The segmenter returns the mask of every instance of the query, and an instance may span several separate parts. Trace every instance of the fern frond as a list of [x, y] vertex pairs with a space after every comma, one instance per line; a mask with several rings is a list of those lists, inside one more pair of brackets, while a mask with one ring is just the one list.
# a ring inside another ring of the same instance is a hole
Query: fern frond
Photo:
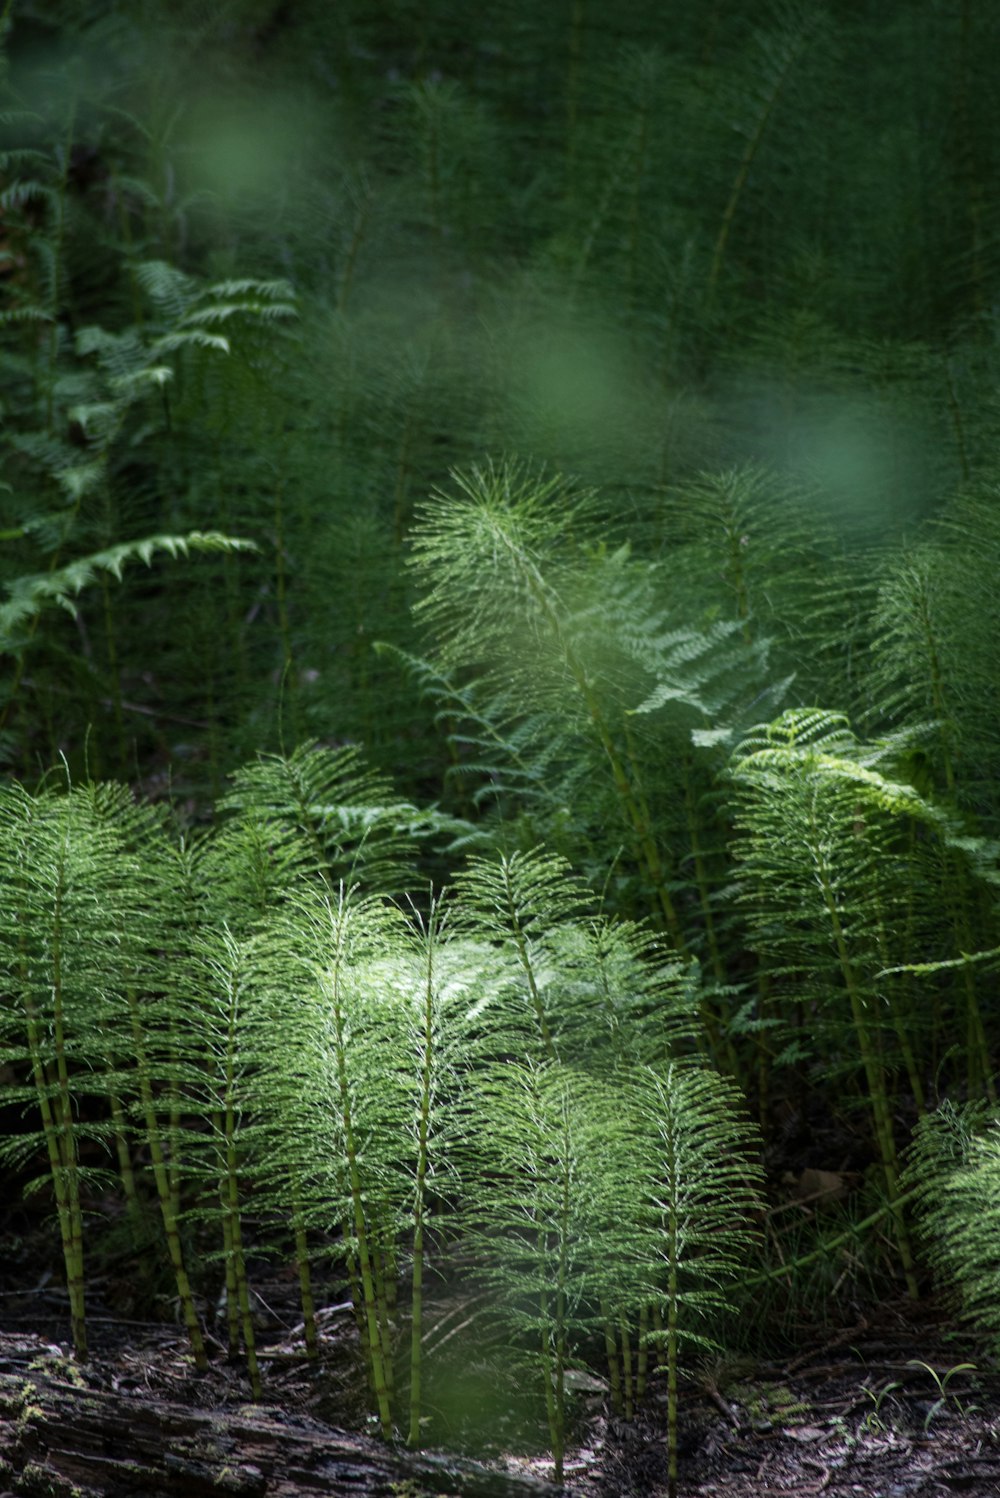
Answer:
[[198, 293], [199, 287], [196, 280], [164, 260], [138, 261], [133, 268], [136, 281], [151, 300], [172, 322], [182, 318]]
[[256, 549], [253, 542], [215, 532], [195, 532], [184, 535], [158, 535], [131, 542], [125, 542], [76, 560], [48, 573], [21, 578], [7, 586], [9, 601], [0, 606], [0, 650], [11, 651], [19, 648], [19, 634], [27, 623], [47, 607], [54, 604], [74, 614], [79, 594], [96, 583], [102, 574], [120, 581], [126, 564], [137, 561], [149, 566], [158, 552], [164, 552], [173, 559], [193, 553], [251, 551]]

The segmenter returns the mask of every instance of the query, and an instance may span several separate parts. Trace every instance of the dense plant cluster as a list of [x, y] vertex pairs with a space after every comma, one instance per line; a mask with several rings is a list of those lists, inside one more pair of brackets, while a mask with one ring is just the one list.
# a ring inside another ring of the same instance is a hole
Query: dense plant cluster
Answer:
[[1000, 19], [972, 3], [635, 4], [615, 17], [586, 0], [506, 4], [481, 17], [449, 4], [239, 4], [33, 5], [0, 21], [0, 355], [4, 457], [0, 538], [3, 1038], [23, 1116], [4, 1152], [18, 1179], [47, 1180], [59, 1225], [78, 1348], [85, 1349], [85, 1218], [100, 1192], [118, 1193], [137, 1249], [168, 1261], [198, 1359], [201, 1303], [214, 1273], [226, 1283], [230, 1338], [255, 1367], [244, 1244], [298, 1263], [307, 1346], [317, 1347], [309, 1265], [336, 1259], [351, 1288], [380, 1426], [421, 1437], [423, 1296], [450, 1271], [491, 1284], [509, 1341], [535, 1366], [557, 1458], [566, 1434], [565, 1373], [602, 1348], [617, 1401], [630, 1409], [652, 1356], [666, 1366], [674, 1415], [678, 1348], [719, 1337], [745, 1244], [759, 1243], [757, 1279], [808, 1299], [818, 1282], [766, 1261], [773, 1233], [755, 1161], [835, 1166], [810, 1157], [811, 1099], [836, 1118], [859, 1184], [821, 1261], [832, 1280], [837, 1241], [915, 1296], [933, 1266], [991, 1334], [1000, 1327], [995, 1238], [1000, 694], [1000, 472], [996, 465], [998, 212], [987, 190], [1000, 152], [988, 67]]
[[[408, 910], [362, 888], [384, 883], [404, 853], [399, 806], [376, 804], [377, 784], [346, 754], [310, 747], [239, 773], [218, 833], [189, 843], [120, 786], [28, 793], [13, 783], [2, 797], [2, 874], [10, 909], [1, 940], [7, 995], [2, 1031], [6, 1053], [25, 1081], [9, 1093], [37, 1109], [38, 1127], [5, 1142], [2, 1157], [46, 1161], [60, 1229], [76, 1353], [87, 1357], [85, 1215], [96, 1193], [119, 1192], [135, 1260], [168, 1258], [196, 1363], [207, 1365], [200, 1304], [214, 1263], [224, 1276], [230, 1352], [245, 1352], [254, 1393], [261, 1393], [246, 1262], [244, 1221], [252, 1217], [255, 1256], [282, 1255], [298, 1265], [306, 1351], [319, 1351], [310, 1267], [317, 1256], [336, 1259], [351, 1289], [380, 1427], [388, 1438], [403, 1407], [411, 1444], [422, 1438], [424, 1272], [445, 1285], [471, 1253], [477, 1278], [498, 1291], [494, 1311], [545, 1398], [557, 1470], [566, 1437], [566, 1373], [599, 1331], [620, 1389], [629, 1338], [663, 1353], [674, 1427], [678, 1346], [711, 1342], [712, 1325], [751, 1237], [759, 1173], [734, 1089], [697, 1055], [672, 1058], [672, 1045], [692, 1030], [690, 978], [640, 928], [586, 916], [586, 893], [562, 859], [539, 852], [470, 859], [450, 898]], [[162, 1222], [153, 1242], [146, 1203], [153, 1198]]]

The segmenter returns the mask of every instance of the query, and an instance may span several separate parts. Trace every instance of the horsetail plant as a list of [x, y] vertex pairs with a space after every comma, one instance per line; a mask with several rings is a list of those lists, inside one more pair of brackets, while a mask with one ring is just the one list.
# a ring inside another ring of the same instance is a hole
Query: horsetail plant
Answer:
[[[647, 1346], [656, 1347], [667, 1369], [672, 1482], [676, 1483], [677, 1367], [682, 1344], [713, 1345], [712, 1332], [729, 1303], [724, 1282], [737, 1280], [743, 1252], [754, 1239], [747, 1222], [758, 1207], [759, 1168], [753, 1161], [753, 1132], [741, 1118], [735, 1088], [711, 1071], [689, 1063], [621, 1068], [601, 1078], [549, 1061], [536, 1064], [508, 1061], [477, 1072], [465, 1101], [463, 1164], [467, 1179], [462, 1217], [486, 1281], [500, 1290], [496, 1311], [535, 1364], [542, 1386], [557, 1481], [561, 1481], [566, 1435], [566, 1378], [568, 1369], [601, 1327], [613, 1380], [627, 1410], [638, 1395]], [[633, 1329], [639, 1329], [633, 1363]]]
[[196, 860], [193, 848], [177, 847], [165, 836], [163, 820], [153, 808], [135, 802], [126, 786], [112, 785], [86, 787], [94, 812], [108, 828], [116, 828], [139, 876], [136, 881], [143, 919], [132, 932], [124, 923], [117, 934], [120, 947], [129, 959], [124, 975], [123, 1021], [129, 1037], [128, 1097], [135, 1130], [148, 1153], [166, 1248], [176, 1287], [180, 1317], [187, 1333], [196, 1367], [207, 1368], [208, 1357], [185, 1252], [182, 1221], [183, 1121], [189, 1089], [200, 1076], [196, 1048], [200, 1031], [187, 982], [192, 935], [185, 921], [198, 919], [199, 905], [191, 890]]
[[997, 1264], [996, 1245], [1000, 1219], [1000, 1122], [995, 1111], [980, 1102], [957, 1107], [948, 1101], [918, 1123], [902, 1180], [916, 1193], [918, 1232], [939, 1279], [957, 1298], [964, 1318], [986, 1334], [994, 1346], [1000, 1345], [1000, 1275]]
[[420, 1446], [421, 1437], [422, 1391], [423, 1301], [426, 1244], [437, 1163], [436, 1137], [440, 1128], [442, 1071], [450, 1059], [444, 1051], [448, 1030], [443, 1022], [442, 965], [441, 954], [444, 915], [440, 902], [432, 897], [425, 922], [415, 918], [418, 941], [417, 957], [422, 960], [421, 981], [410, 1002], [410, 1024], [412, 1036], [416, 1147], [413, 1171], [409, 1417], [407, 1442], [410, 1447]]
[[77, 790], [59, 794], [49, 789], [32, 798], [17, 783], [0, 786], [0, 879], [9, 916], [0, 935], [5, 986], [13, 1002], [4, 1008], [3, 1027], [10, 1057], [22, 1060], [32, 1085], [15, 1088], [14, 1098], [38, 1107], [42, 1128], [2, 1142], [0, 1155], [30, 1157], [40, 1141], [44, 1144], [62, 1245], [74, 1348], [80, 1360], [88, 1357], [84, 1283], [84, 1183], [104, 1179], [105, 1172], [81, 1162], [84, 1141], [107, 1145], [116, 1128], [102, 1110], [93, 1118], [94, 1104], [106, 1098], [109, 1085], [120, 1095], [125, 1058], [117, 1051], [108, 1056], [108, 1037], [119, 1033], [125, 1004], [118, 954], [119, 931], [141, 917], [130, 876], [134, 873], [116, 830], [92, 817], [89, 798]]
[[[169, 1187], [168, 1158], [153, 1091], [170, 1071], [160, 1065], [161, 1014], [140, 1003], [146, 986], [155, 987], [153, 948], [162, 934], [163, 890], [154, 838], [157, 819], [135, 805], [125, 787], [89, 785], [58, 795], [48, 789], [32, 798], [13, 785], [4, 789], [3, 807], [10, 821], [1, 856], [17, 923], [4, 936], [13, 990], [20, 998], [20, 1011], [11, 1018], [23, 1031], [43, 1125], [64, 1246], [75, 1343], [79, 1356], [86, 1355], [82, 1273], [83, 1221], [79, 1140], [86, 1138], [114, 1146], [127, 1192], [132, 1179], [130, 1113], [138, 1114], [152, 1164], [183, 1316], [197, 1364], [207, 1366], [204, 1344], [183, 1259], [177, 1215]], [[82, 1098], [110, 1098], [110, 1117], [89, 1118], [93, 1105], [80, 1109]]]
[[526, 853], [501, 854], [499, 858], [473, 856], [455, 881], [456, 894], [465, 924], [475, 933], [510, 949], [521, 972], [529, 1010], [534, 1017], [540, 1054], [551, 1061], [557, 1056], [553, 1035], [554, 1007], [551, 985], [559, 981], [548, 944], [565, 918], [583, 909], [588, 894], [565, 860], [538, 848]]
[[[891, 1027], [899, 1038], [903, 1064], [913, 1068], [912, 1050], [919, 1016], [882, 1003], [892, 933], [908, 926], [895, 918], [909, 887], [919, 889], [935, 847], [969, 860], [991, 878], [989, 846], [963, 835], [954, 818], [881, 769], [900, 752], [897, 744], [860, 745], [840, 715], [804, 710], [787, 714], [749, 739], [735, 754], [732, 768], [746, 903], [754, 943], [777, 977], [796, 986], [800, 1002], [812, 1003], [827, 1036], [826, 1068], [843, 1062], [844, 1049], [854, 1047], [864, 1079], [876, 1143], [891, 1202], [899, 1201], [899, 1167], [893, 1121]], [[896, 1210], [896, 1229], [900, 1260], [910, 1295], [917, 1296], [913, 1255], [902, 1211]], [[912, 820], [933, 835], [916, 842], [905, 835]], [[850, 1018], [845, 1025], [840, 1005], [845, 999]]]
[[603, 1206], [610, 1180], [601, 1171], [601, 1112], [595, 1101], [601, 1091], [599, 1084], [550, 1061], [538, 1064], [509, 1062], [486, 1067], [473, 1078], [465, 1104], [462, 1163], [467, 1182], [462, 1213], [468, 1243], [475, 1249], [483, 1278], [496, 1292], [495, 1313], [514, 1336], [541, 1387], [557, 1483], [562, 1481], [566, 1433], [566, 1373], [594, 1323], [601, 1289], [609, 1290], [622, 1274], [622, 1261], [613, 1212]]
[[202, 1175], [209, 1184], [208, 1199], [217, 1198], [217, 1207], [200, 1206], [197, 1215], [212, 1221], [220, 1221], [230, 1355], [238, 1353], [241, 1335], [253, 1398], [260, 1399], [262, 1392], [243, 1242], [241, 1195], [243, 1114], [246, 1071], [253, 1057], [247, 1042], [245, 1017], [250, 964], [247, 943], [238, 941], [225, 925], [205, 932], [194, 942], [191, 973], [192, 1023], [197, 1027], [192, 1048], [199, 1056], [198, 1077], [192, 1079], [192, 1105], [210, 1127], [190, 1145], [194, 1157], [186, 1171], [193, 1181]]
[[751, 1221], [762, 1205], [759, 1190], [763, 1175], [754, 1157], [756, 1135], [741, 1115], [740, 1100], [733, 1084], [707, 1068], [672, 1061], [663, 1069], [641, 1068], [624, 1080], [623, 1093], [632, 1128], [620, 1137], [628, 1147], [618, 1186], [634, 1171], [635, 1185], [630, 1182], [632, 1251], [656, 1314], [656, 1323], [645, 1335], [666, 1365], [667, 1378], [668, 1491], [676, 1494], [678, 1418], [677, 1377], [682, 1346], [716, 1347], [713, 1330], [732, 1303], [725, 1284], [736, 1286], [747, 1253], [756, 1240]]
[[[614, 620], [593, 605], [601, 590], [582, 551], [594, 519], [595, 494], [575, 489], [559, 476], [547, 479], [514, 462], [452, 474], [458, 495], [437, 492], [424, 507], [412, 561], [425, 588], [415, 611], [436, 636], [441, 664], [474, 669], [487, 693], [506, 695], [513, 676], [524, 708], [537, 708], [536, 734], [550, 739], [555, 729], [597, 749], [610, 777], [634, 850], [674, 944], [683, 952], [686, 945], [672, 893], [669, 873], [624, 736], [620, 695], [606, 648]], [[645, 576], [640, 568], [631, 585], [641, 591]], [[616, 553], [607, 566], [624, 566], [625, 554]], [[568, 527], [573, 531], [575, 548], [564, 545]]]
[[[306, 886], [290, 894], [286, 906], [261, 935], [255, 958], [258, 996], [252, 1021], [257, 1053], [264, 1059], [253, 1082], [253, 1105], [263, 1119], [263, 1138], [284, 1136], [284, 1145], [275, 1162], [294, 1200], [328, 1231], [343, 1230], [341, 1251], [355, 1284], [374, 1401], [383, 1435], [392, 1436], [393, 1351], [389, 1331], [387, 1275], [396, 1232], [403, 1175], [398, 1162], [409, 1151], [402, 1049], [404, 1030], [397, 1017], [364, 984], [365, 966], [398, 943], [402, 916], [376, 896]], [[297, 1081], [313, 1121], [301, 1135], [286, 1110]]]

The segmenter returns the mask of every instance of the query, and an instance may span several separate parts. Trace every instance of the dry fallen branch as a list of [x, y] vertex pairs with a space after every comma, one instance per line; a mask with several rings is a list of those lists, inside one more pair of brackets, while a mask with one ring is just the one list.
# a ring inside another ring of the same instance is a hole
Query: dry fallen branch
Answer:
[[272, 1408], [243, 1405], [212, 1409], [189, 1406], [146, 1392], [113, 1392], [96, 1386], [96, 1377], [37, 1336], [0, 1337], [0, 1485], [16, 1493], [101, 1494], [103, 1498], [198, 1498], [226, 1494], [254, 1498], [315, 1498], [349, 1494], [364, 1498], [405, 1493], [410, 1498], [459, 1493], [470, 1498], [544, 1498], [559, 1491], [541, 1479], [501, 1472], [469, 1460], [414, 1453]]

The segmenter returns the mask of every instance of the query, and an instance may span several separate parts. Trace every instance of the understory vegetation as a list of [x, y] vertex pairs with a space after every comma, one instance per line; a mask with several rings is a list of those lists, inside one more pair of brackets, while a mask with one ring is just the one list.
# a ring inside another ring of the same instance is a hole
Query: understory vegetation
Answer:
[[[252, 1309], [254, 1264], [295, 1268], [306, 1356], [320, 1354], [315, 1284], [339, 1278], [353, 1304], [377, 1427], [417, 1445], [433, 1434], [453, 1337], [484, 1338], [537, 1399], [560, 1477], [575, 1376], [598, 1373], [625, 1416], [660, 1376], [675, 1453], [678, 1375], [714, 1349], [780, 1341], [874, 1295], [948, 1294], [988, 1345], [1000, 1341], [998, 1033], [1000, 1029], [1000, 600], [999, 121], [992, 103], [1000, 15], [966, 1], [633, 5], [614, 19], [590, 0], [503, 4], [486, 17], [443, 3], [25, 4], [0, 20], [0, 350], [3, 465], [0, 487], [0, 1022], [7, 1187], [50, 1206], [78, 1356], [86, 1357], [88, 1275], [124, 1244], [153, 1302], [173, 1301], [201, 1365], [206, 1306], [223, 1295], [227, 1341], [261, 1394]], [[789, 1194], [812, 1178], [821, 1211]]]

